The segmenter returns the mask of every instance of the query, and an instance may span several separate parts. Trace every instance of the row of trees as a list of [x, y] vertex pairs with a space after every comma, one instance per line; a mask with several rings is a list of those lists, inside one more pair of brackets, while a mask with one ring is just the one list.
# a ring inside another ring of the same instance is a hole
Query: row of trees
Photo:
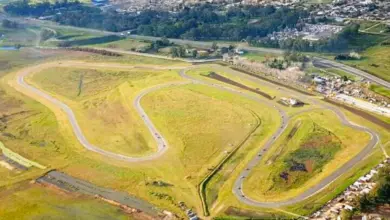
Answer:
[[272, 32], [283, 29], [287, 27], [296, 27], [300, 22], [302, 18], [306, 18], [309, 14], [305, 11], [297, 10], [282, 7], [277, 9], [272, 6], [256, 6], [234, 7], [222, 13], [217, 13], [224, 9], [208, 4], [191, 8], [187, 8], [177, 14], [165, 14], [158, 19], [153, 19], [147, 24], [143, 24], [137, 27], [137, 33], [142, 35], [157, 36], [163, 36], [175, 38], [182, 38], [196, 40], [216, 40], [220, 39], [227, 40], [240, 40], [244, 39], [248, 36], [258, 36], [263, 37]]
[[82, 6], [78, 0], [74, 1], [66, 1], [68, 0], [60, 1], [56, 1], [55, 3], [51, 3], [48, 1], [44, 1], [39, 3], [33, 4], [28, 1], [29, 0], [24, 0], [22, 1], [18, 1], [9, 3], [8, 5], [4, 6], [4, 10], [8, 13], [15, 15], [26, 16], [30, 16], [37, 17], [44, 16], [53, 15], [63, 8], [72, 9], [72, 10]]
[[378, 187], [372, 193], [368, 194], [366, 194], [360, 198], [358, 202], [360, 211], [364, 212], [368, 212], [372, 211], [376, 209], [378, 205], [389, 204], [390, 202], [390, 167], [388, 166], [387, 166], [379, 172], [378, 177]]

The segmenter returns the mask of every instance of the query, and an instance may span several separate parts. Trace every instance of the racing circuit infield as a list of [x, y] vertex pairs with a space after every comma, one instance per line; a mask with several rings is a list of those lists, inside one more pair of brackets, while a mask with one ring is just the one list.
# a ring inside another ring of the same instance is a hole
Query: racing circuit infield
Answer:
[[[187, 71], [200, 66], [182, 67], [179, 75], [187, 81], [165, 83], [141, 91], [134, 100], [133, 105], [137, 112], [152, 135], [157, 145], [157, 151], [144, 157], [131, 157], [101, 149], [97, 146], [91, 144], [84, 135], [71, 108], [59, 100], [51, 96], [47, 93], [30, 85], [25, 81], [25, 77], [35, 71], [52, 66], [57, 64], [53, 63], [50, 65], [41, 64], [36, 66], [23, 69], [17, 72], [16, 83], [9, 83], [20, 92], [33, 98], [38, 96], [47, 100], [63, 111], [66, 115], [76, 137], [83, 147], [90, 151], [118, 160], [125, 161], [129, 163], [156, 160], [169, 149], [169, 144], [161, 133], [155, 126], [140, 104], [142, 97], [151, 92], [161, 89], [174, 86], [178, 86], [191, 83], [204, 85], [227, 91], [240, 96], [260, 103], [276, 109], [280, 116], [280, 126], [259, 150], [255, 157], [251, 160], [241, 172], [234, 185], [233, 192], [240, 201], [248, 205], [267, 208], [274, 208], [294, 204], [304, 200], [314, 195], [319, 192], [349, 170], [356, 164], [367, 156], [379, 141], [379, 137], [377, 133], [369, 128], [354, 124], [348, 120], [342, 112], [336, 107], [325, 103], [313, 97], [289, 90], [283, 88], [282, 91], [317, 105], [322, 109], [326, 109], [335, 113], [344, 126], [369, 133], [371, 137], [369, 143], [365, 146], [363, 150], [341, 167], [312, 187], [295, 197], [284, 201], [268, 202], [255, 201], [243, 193], [242, 188], [244, 179], [250, 174], [251, 170], [262, 158], [261, 153], [271, 148], [271, 147], [288, 126], [291, 116], [288, 116], [286, 112], [272, 101], [261, 97], [255, 94], [244, 93], [241, 90], [219, 84], [215, 84], [205, 80], [198, 79], [186, 74]], [[62, 66], [66, 65], [70, 66], [74, 65], [83, 66], [98, 66], [103, 64], [96, 64], [68, 61], [57, 63]], [[145, 66], [133, 66], [111, 63], [113, 64], [104, 64], [104, 67], [121, 68], [135, 68], [140, 67], [145, 68]], [[242, 75], [243, 78], [247, 78], [255, 81], [261, 84], [270, 84], [269, 82], [265, 82], [247, 75]], [[295, 114], [307, 112], [304, 110]], [[237, 74], [234, 70], [229, 70]], [[220, 66], [220, 68], [228, 68]]]

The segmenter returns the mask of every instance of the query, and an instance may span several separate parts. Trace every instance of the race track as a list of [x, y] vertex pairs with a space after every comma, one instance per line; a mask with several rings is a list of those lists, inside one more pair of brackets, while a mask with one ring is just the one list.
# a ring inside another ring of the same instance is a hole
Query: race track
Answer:
[[[137, 162], [154, 160], [161, 156], [168, 150], [169, 146], [167, 141], [155, 126], [142, 107], [140, 103], [142, 97], [151, 92], [161, 89], [173, 86], [178, 86], [190, 83], [201, 84], [227, 91], [266, 105], [277, 110], [280, 115], [280, 126], [266, 143], [259, 151], [257, 155], [248, 163], [239, 176], [234, 185], [233, 192], [241, 202], [253, 206], [271, 208], [294, 204], [312, 196], [319, 192], [324, 188], [337, 179], [339, 176], [348, 171], [356, 164], [367, 156], [379, 141], [378, 135], [373, 131], [368, 128], [351, 123], [338, 108], [324, 103], [316, 99], [290, 90], [282, 89], [290, 94], [298, 97], [303, 100], [307, 100], [335, 113], [344, 125], [357, 130], [366, 132], [371, 135], [371, 139], [361, 152], [330, 175], [323, 179], [316, 185], [299, 195], [286, 201], [270, 202], [266, 202], [256, 201], [245, 195], [242, 189], [244, 180], [250, 173], [252, 168], [257, 165], [262, 158], [263, 152], [268, 150], [288, 126], [291, 116], [289, 117], [286, 112], [272, 101], [264, 99], [257, 95], [243, 92], [220, 84], [216, 84], [194, 78], [186, 74], [186, 71], [193, 68], [197, 68], [196, 66], [180, 69], [180, 76], [187, 80], [183, 81], [173, 82], [158, 85], [142, 90], [135, 98], [133, 104], [136, 110], [156, 142], [157, 146], [157, 151], [149, 155], [142, 157], [132, 157], [107, 151], [91, 144], [84, 135], [71, 108], [62, 102], [47, 93], [32, 86], [25, 81], [25, 77], [33, 72], [38, 68], [27, 68], [18, 72], [16, 79], [17, 86], [23, 88], [17, 90], [34, 98], [31, 94], [41, 97], [50, 102], [63, 111], [66, 115], [76, 137], [83, 147], [90, 151], [115, 159], [130, 162]], [[239, 77], [247, 78], [262, 84], [270, 84], [242, 73]], [[104, 67], [112, 67], [133, 68], [135, 67], [118, 64], [105, 64]], [[234, 74], [239, 74], [239, 72], [230, 70]], [[88, 65], [98, 66], [99, 64], [89, 64]], [[81, 62], [77, 65], [83, 65]]]

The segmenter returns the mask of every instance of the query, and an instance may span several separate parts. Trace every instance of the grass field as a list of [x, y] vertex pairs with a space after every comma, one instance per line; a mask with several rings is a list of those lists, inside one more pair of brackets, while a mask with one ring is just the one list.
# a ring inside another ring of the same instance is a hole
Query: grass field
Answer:
[[382, 86], [374, 84], [371, 84], [369, 88], [372, 91], [379, 94], [384, 96], [390, 98], [390, 90]]
[[264, 159], [260, 163], [252, 172], [244, 184], [244, 189], [245, 193], [253, 198], [263, 201], [274, 201], [286, 199], [301, 192], [317, 182], [339, 167], [359, 152], [369, 140], [369, 135], [363, 132], [357, 132], [352, 129], [341, 126], [337, 118], [333, 113], [326, 111], [316, 111], [294, 118], [288, 129], [269, 152], [266, 153]]
[[1, 197], [3, 202], [0, 205], [0, 212], [3, 219], [27, 219], [97, 219], [131, 219], [116, 207], [95, 199], [81, 196], [67, 194], [54, 189], [49, 189], [26, 182], [22, 182], [0, 192]]
[[[244, 213], [252, 212], [258, 215], [270, 216], [274, 213], [284, 215], [282, 210], [268, 210], [246, 206], [238, 202], [231, 192], [233, 182], [245, 163], [255, 154], [257, 150], [279, 125], [279, 120], [277, 112], [265, 106], [232, 94], [200, 85], [191, 85], [169, 88], [146, 95], [142, 102], [145, 109], [151, 116], [170, 144], [170, 150], [157, 161], [133, 164], [117, 161], [86, 151], [74, 137], [69, 125], [62, 112], [41, 99], [33, 96], [47, 107], [17, 92], [7, 85], [14, 80], [15, 75], [11, 73], [0, 79], [0, 105], [8, 108], [0, 108], [0, 115], [25, 112], [9, 117], [6, 128], [0, 132], [10, 133], [18, 138], [0, 136], [0, 140], [12, 150], [27, 158], [98, 185], [124, 191], [183, 216], [184, 214], [177, 206], [178, 201], [183, 201], [190, 207], [201, 213], [200, 203], [197, 194], [196, 184], [213, 164], [214, 160], [201, 156], [214, 152], [224, 155], [224, 144], [225, 132], [236, 137], [243, 136], [244, 132], [233, 134], [229, 128], [236, 125], [248, 130], [250, 121], [254, 118], [250, 111], [261, 118], [261, 127], [250, 138], [247, 142], [208, 185], [208, 191], [213, 197], [211, 202], [213, 215], [234, 215], [223, 212], [230, 206], [238, 207]], [[50, 88], [62, 93], [61, 97], [83, 110], [85, 106], [78, 103], [92, 100], [96, 97], [104, 97], [106, 103], [118, 103], [129, 111], [132, 104], [124, 104], [121, 93], [129, 100], [140, 89], [167, 80], [172, 80], [171, 72], [177, 80], [176, 71], [142, 70], [142, 74], [136, 74], [140, 82], [136, 79], [124, 80], [123, 74], [112, 74], [127, 71], [114, 69], [107, 70], [108, 74], [101, 74], [104, 70], [94, 71], [95, 68], [62, 68], [51, 69], [52, 78], [41, 78], [40, 81], [51, 80], [69, 89], [69, 94], [62, 88]], [[63, 204], [69, 204], [63, 196], [51, 195], [44, 189], [37, 189], [25, 190], [19, 188], [3, 197], [6, 202], [0, 205], [0, 216], [14, 216], [18, 219], [46, 216], [44, 210], [50, 209], [50, 215], [72, 217], [69, 213], [89, 214], [89, 210], [97, 210], [94, 216], [104, 216], [108, 219], [122, 217], [115, 208], [103, 206], [90, 199], [72, 198], [68, 200], [76, 202], [63, 208]], [[179, 62], [132, 56], [113, 58], [94, 55], [83, 55], [79, 58], [67, 53], [67, 59], [85, 60], [89, 62], [116, 62], [133, 64], [164, 65], [184, 65]], [[21, 180], [34, 178], [43, 174], [34, 170], [16, 175], [0, 167], [0, 173], [6, 176], [0, 182], [0, 195], [5, 192], [5, 187]], [[218, 73], [250, 86], [259, 87], [255, 82], [232, 75], [221, 68]], [[24, 65], [23, 60], [15, 52], [13, 58], [21, 62], [10, 62], [5, 54], [2, 61], [9, 64], [8, 70]], [[81, 72], [90, 77], [83, 78], [83, 82], [94, 86], [90, 89], [82, 90], [81, 95], [77, 96]], [[300, 213], [309, 212], [313, 206], [303, 210], [304, 203], [286, 209]], [[380, 158], [377, 154], [368, 164], [364, 162], [359, 168], [367, 169]], [[168, 187], [155, 186], [150, 182], [159, 180], [173, 184]], [[36, 194], [48, 195], [51, 207], [37, 198]], [[38, 207], [35, 212], [15, 212], [23, 207]], [[388, 133], [374, 126], [380, 133], [383, 140], [389, 140]], [[210, 67], [206, 66], [202, 71], [190, 71], [192, 75], [208, 72]], [[195, 138], [190, 136], [191, 127], [204, 132], [196, 133]], [[373, 126], [355, 115], [353, 119], [368, 126]], [[65, 72], [69, 78], [60, 78], [52, 73]], [[120, 81], [127, 81], [128, 85], [116, 84], [115, 80], [108, 80], [116, 77]], [[260, 88], [279, 95], [275, 87]], [[315, 196], [308, 204], [321, 200], [325, 203], [325, 198]], [[334, 120], [329, 120], [335, 130], [342, 130]], [[220, 134], [210, 128], [211, 124], [221, 128]], [[331, 187], [325, 194], [328, 198], [334, 192]], [[348, 182], [357, 176], [346, 176]], [[90, 102], [87, 106], [94, 109], [94, 103]], [[139, 73], [139, 68], [127, 72]], [[192, 107], [186, 109], [181, 101]], [[229, 116], [230, 122], [224, 120], [223, 116]], [[335, 159], [344, 150], [336, 152]], [[209, 118], [219, 119], [219, 124]], [[145, 79], [141, 79], [144, 75], [152, 76]], [[96, 87], [102, 86], [101, 94]], [[347, 183], [339, 180], [340, 186]], [[329, 128], [321, 121], [322, 127]], [[342, 140], [348, 138], [337, 136]], [[210, 105], [218, 102], [217, 106]], [[36, 74], [30, 81], [40, 74]], [[164, 115], [160, 115], [160, 108]], [[85, 209], [86, 213], [79, 211]]]
[[35, 45], [36, 39], [37, 39], [37, 35], [30, 29], [25, 28], [9, 29], [4, 28], [0, 27], [0, 33], [4, 35], [3, 37], [0, 37], [0, 46], [16, 46], [14, 45], [28, 46]]
[[[121, 162], [114, 161], [89, 152], [85, 152], [74, 138], [61, 112], [51, 108], [60, 124], [59, 128], [67, 143], [57, 143], [61, 146], [73, 146], [64, 149], [68, 150], [66, 154], [67, 161], [59, 164], [66, 164], [66, 168], [60, 169], [71, 175], [90, 181], [96, 184], [125, 191], [145, 199], [157, 205], [181, 213], [176, 206], [178, 200], [185, 201], [188, 206], [199, 210], [196, 187], [199, 181], [219, 159], [225, 155], [224, 148], [233, 148], [224, 139], [226, 134], [209, 133], [197, 134], [203, 138], [191, 137], [189, 128], [199, 126], [206, 131], [211, 128], [204, 122], [208, 121], [207, 117], [218, 117], [219, 123], [209, 120], [219, 126], [226, 127], [214, 132], [224, 132], [233, 137], [227, 141], [234, 143], [232, 138], [241, 136], [252, 126], [247, 122], [254, 119], [251, 110], [268, 122], [261, 127], [263, 136], [267, 134], [277, 125], [271, 122], [278, 121], [276, 112], [272, 111], [263, 112], [264, 106], [249, 100], [243, 99], [236, 95], [202, 86], [188, 85], [177, 89], [187, 98], [171, 96], [174, 100], [166, 99], [174, 104], [160, 100], [152, 103], [148, 100], [153, 99], [154, 93], [145, 96], [142, 102], [146, 111], [155, 119], [157, 127], [168, 137], [168, 143], [175, 143], [165, 155], [160, 160], [136, 165], [131, 168]], [[74, 68], [65, 68], [49, 69], [34, 75], [29, 81], [40, 80], [50, 88], [57, 91], [64, 100], [68, 100], [68, 105], [74, 104], [88, 100], [93, 100], [88, 96], [108, 96], [107, 103], [114, 103], [117, 91], [108, 90], [115, 82], [101, 76], [110, 74], [102, 74], [93, 70]], [[127, 85], [113, 86], [122, 91], [131, 102], [125, 106], [129, 112], [133, 95], [142, 88], [168, 80], [177, 80], [178, 74], [174, 71], [163, 71], [153, 70], [151, 76], [137, 80], [127, 80]], [[76, 91], [79, 85], [81, 72], [85, 74], [82, 82], [88, 84], [90, 77], [94, 79], [90, 85], [98, 85], [103, 81], [108, 83], [102, 87], [102, 93], [109, 93], [110, 95], [97, 94], [95, 89], [84, 89], [79, 98]], [[178, 101], [182, 99], [191, 104], [188, 99], [194, 97], [193, 102], [197, 103], [193, 110], [188, 109], [190, 114], [182, 112], [184, 105], [179, 105]], [[163, 121], [159, 115], [153, 116], [156, 102], [161, 102], [161, 109], [166, 108], [166, 118], [169, 122]], [[153, 180], [161, 180], [171, 183], [174, 187], [158, 187], [144, 184]], [[168, 123], [184, 123], [189, 122], [185, 130], [171, 126], [164, 126]], [[155, 92], [160, 97], [171, 97], [162, 93], [171, 91], [170, 89]], [[174, 112], [180, 116], [181, 122], [170, 117], [170, 113]], [[196, 155], [197, 160], [191, 159], [191, 154], [197, 154], [197, 147], [204, 156]], [[234, 132], [240, 123], [244, 126], [238, 134]], [[62, 78], [53, 73], [61, 72], [67, 76]], [[91, 121], [85, 117], [86, 124], [98, 120], [94, 117]], [[121, 74], [115, 74], [118, 80], [124, 81]], [[56, 84], [60, 83], [62, 88], [55, 88], [50, 83]], [[156, 196], [156, 192], [168, 196], [161, 198]], [[146, 59], [147, 63], [157, 63], [152, 59]], [[52, 74], [52, 76], [39, 77], [40, 74]], [[148, 70], [144, 68], [141, 73], [148, 75]], [[83, 120], [83, 116], [78, 114], [79, 120]], [[255, 141], [251, 141], [252, 146], [256, 146]], [[209, 154], [214, 153], [212, 157], [205, 157]], [[221, 116], [230, 116], [230, 118], [222, 118]], [[104, 180], [98, 178], [105, 175]], [[211, 106], [215, 102], [219, 105]], [[137, 72], [137, 69], [129, 71]], [[177, 105], [178, 109], [173, 108]], [[209, 112], [206, 107], [210, 108]], [[196, 144], [198, 142], [203, 145]], [[99, 142], [98, 146], [102, 146]]]
[[133, 50], [141, 49], [147, 47], [148, 47], [152, 44], [150, 43], [141, 41], [133, 39], [125, 39], [114, 42], [106, 43], [102, 44], [88, 45], [94, 47], [110, 48], [126, 50]]
[[0, 148], [2, 152], [3, 155], [10, 159], [27, 168], [36, 167], [40, 169], [46, 169], [46, 167], [42, 165], [28, 159], [16, 153], [5, 147], [3, 143], [1, 141], [0, 143]]
[[200, 177], [216, 164], [226, 152], [231, 151], [256, 125], [256, 119], [250, 110], [238, 105], [234, 105], [225, 98], [226, 94], [217, 90], [197, 85], [188, 85], [178, 88], [164, 89], [147, 95], [142, 102], [151, 118], [156, 123], [158, 128], [161, 128], [162, 132], [172, 139], [171, 143], [175, 145], [176, 150], [179, 152], [179, 158], [184, 167], [192, 178], [198, 179]]
[[253, 52], [247, 52], [249, 53], [245, 53], [244, 56], [246, 58], [253, 61], [260, 62], [266, 61], [268, 59], [273, 59], [279, 57], [279, 55], [277, 55], [270, 53]]
[[390, 50], [390, 46], [376, 46], [366, 50], [361, 53], [362, 57], [362, 59], [361, 60], [351, 61], [345, 61], [346, 64], [357, 67], [358, 68], [368, 72], [385, 80], [390, 81], [390, 55], [389, 57]]
[[163, 71], [139, 69], [137, 70], [115, 70], [64, 68], [49, 68], [34, 75], [31, 81], [36, 84], [44, 90], [50, 92], [71, 106], [74, 110], [81, 126], [88, 140], [95, 145], [114, 152], [130, 155], [142, 155], [150, 153], [155, 150], [155, 143], [141, 119], [135, 110], [132, 105], [132, 99], [136, 96], [138, 92], [144, 88], [169, 81], [179, 80], [178, 75], [175, 71]]

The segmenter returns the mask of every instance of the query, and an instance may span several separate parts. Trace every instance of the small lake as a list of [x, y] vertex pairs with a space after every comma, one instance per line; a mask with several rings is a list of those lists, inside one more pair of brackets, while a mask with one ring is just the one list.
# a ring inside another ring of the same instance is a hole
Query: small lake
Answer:
[[16, 47], [12, 46], [0, 46], [0, 51], [11, 51], [20, 50]]

